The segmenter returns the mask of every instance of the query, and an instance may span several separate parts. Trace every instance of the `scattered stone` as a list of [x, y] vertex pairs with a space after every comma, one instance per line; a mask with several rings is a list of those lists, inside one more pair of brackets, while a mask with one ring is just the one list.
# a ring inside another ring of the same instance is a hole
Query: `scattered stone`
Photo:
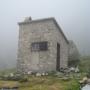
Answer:
[[10, 77], [13, 77], [15, 75], [12, 73], [10, 73]]
[[41, 76], [41, 73], [36, 73], [36, 76], [39, 77]]
[[63, 77], [62, 80], [67, 81], [71, 80], [67, 77]]
[[77, 66], [75, 69], [75, 73], [79, 73], [79, 68]]
[[31, 75], [32, 73], [32, 71], [28, 71], [28, 73], [26, 74]]
[[68, 68], [60, 68], [60, 72], [64, 73], [65, 74], [69, 74], [70, 73], [70, 69]]
[[42, 73], [42, 76], [45, 76], [45, 73]]
[[83, 79], [84, 82], [88, 80], [87, 76], [86, 78], [85, 76]]
[[80, 81], [78, 82], [81, 84], [86, 84], [88, 80], [88, 79], [89, 78], [85, 77]]
[[70, 67], [72, 68], [69, 68], [70, 72], [75, 72], [75, 68], [74, 67]]
[[82, 84], [84, 83], [83, 80], [80, 80], [79, 83]]

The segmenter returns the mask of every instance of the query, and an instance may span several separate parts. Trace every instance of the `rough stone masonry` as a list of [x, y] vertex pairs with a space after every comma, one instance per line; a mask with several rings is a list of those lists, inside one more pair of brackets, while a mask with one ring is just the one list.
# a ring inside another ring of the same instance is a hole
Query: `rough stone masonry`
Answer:
[[48, 18], [36, 20], [32, 20], [30, 16], [29, 18], [26, 18], [23, 22], [19, 22], [19, 35], [18, 50], [17, 67], [18, 71], [21, 72], [27, 73], [31, 71], [34, 72], [46, 72], [60, 70], [60, 68], [66, 68], [68, 64], [68, 41], [66, 37], [62, 31], [56, 20], [53, 18]]

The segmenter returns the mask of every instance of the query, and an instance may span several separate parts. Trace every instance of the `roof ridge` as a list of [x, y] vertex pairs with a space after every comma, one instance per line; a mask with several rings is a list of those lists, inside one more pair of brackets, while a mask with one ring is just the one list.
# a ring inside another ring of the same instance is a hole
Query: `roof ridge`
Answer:
[[53, 17], [47, 17], [49, 18], [45, 18], [32, 20], [25, 22], [25, 21], [17, 23], [20, 24], [18, 25], [25, 24], [35, 22], [41, 21], [52, 20], [56, 18]]

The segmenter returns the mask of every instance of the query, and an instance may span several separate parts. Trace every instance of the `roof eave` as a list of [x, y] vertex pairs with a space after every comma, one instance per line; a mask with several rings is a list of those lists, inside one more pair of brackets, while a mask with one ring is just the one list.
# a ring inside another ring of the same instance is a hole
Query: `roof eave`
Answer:
[[33, 23], [42, 21], [53, 20], [55, 25], [56, 25], [61, 33], [64, 37], [64, 38], [69, 45], [69, 42], [65, 35], [64, 34], [62, 30], [57, 22], [54, 17], [50, 17], [48, 18], [42, 19], [27, 21], [29, 22], [20, 22], [17, 24], [22, 25]]

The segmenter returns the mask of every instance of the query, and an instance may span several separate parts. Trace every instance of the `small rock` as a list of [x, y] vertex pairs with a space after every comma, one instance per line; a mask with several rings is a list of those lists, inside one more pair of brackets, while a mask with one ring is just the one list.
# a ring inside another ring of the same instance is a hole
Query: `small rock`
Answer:
[[41, 76], [41, 73], [36, 73], [37, 78], [38, 77]]
[[75, 69], [76, 74], [77, 73], [79, 72], [79, 68], [77, 66]]
[[84, 82], [88, 80], [87, 76], [86, 78], [85, 76], [83, 79]]
[[13, 77], [15, 75], [12, 73], [10, 73], [10, 77]]
[[74, 67], [70, 67], [72, 68], [69, 68], [70, 72], [75, 72], [75, 68]]
[[42, 73], [42, 76], [45, 76], [45, 73]]
[[31, 75], [32, 73], [32, 71], [30, 71], [26, 74]]
[[83, 84], [84, 83], [82, 79], [81, 81], [78, 82], [81, 84]]
[[85, 77], [80, 81], [79, 82], [80, 84], [84, 84], [87, 83], [88, 79], [89, 78]]
[[71, 80], [67, 77], [63, 77], [62, 80], [67, 81]]

